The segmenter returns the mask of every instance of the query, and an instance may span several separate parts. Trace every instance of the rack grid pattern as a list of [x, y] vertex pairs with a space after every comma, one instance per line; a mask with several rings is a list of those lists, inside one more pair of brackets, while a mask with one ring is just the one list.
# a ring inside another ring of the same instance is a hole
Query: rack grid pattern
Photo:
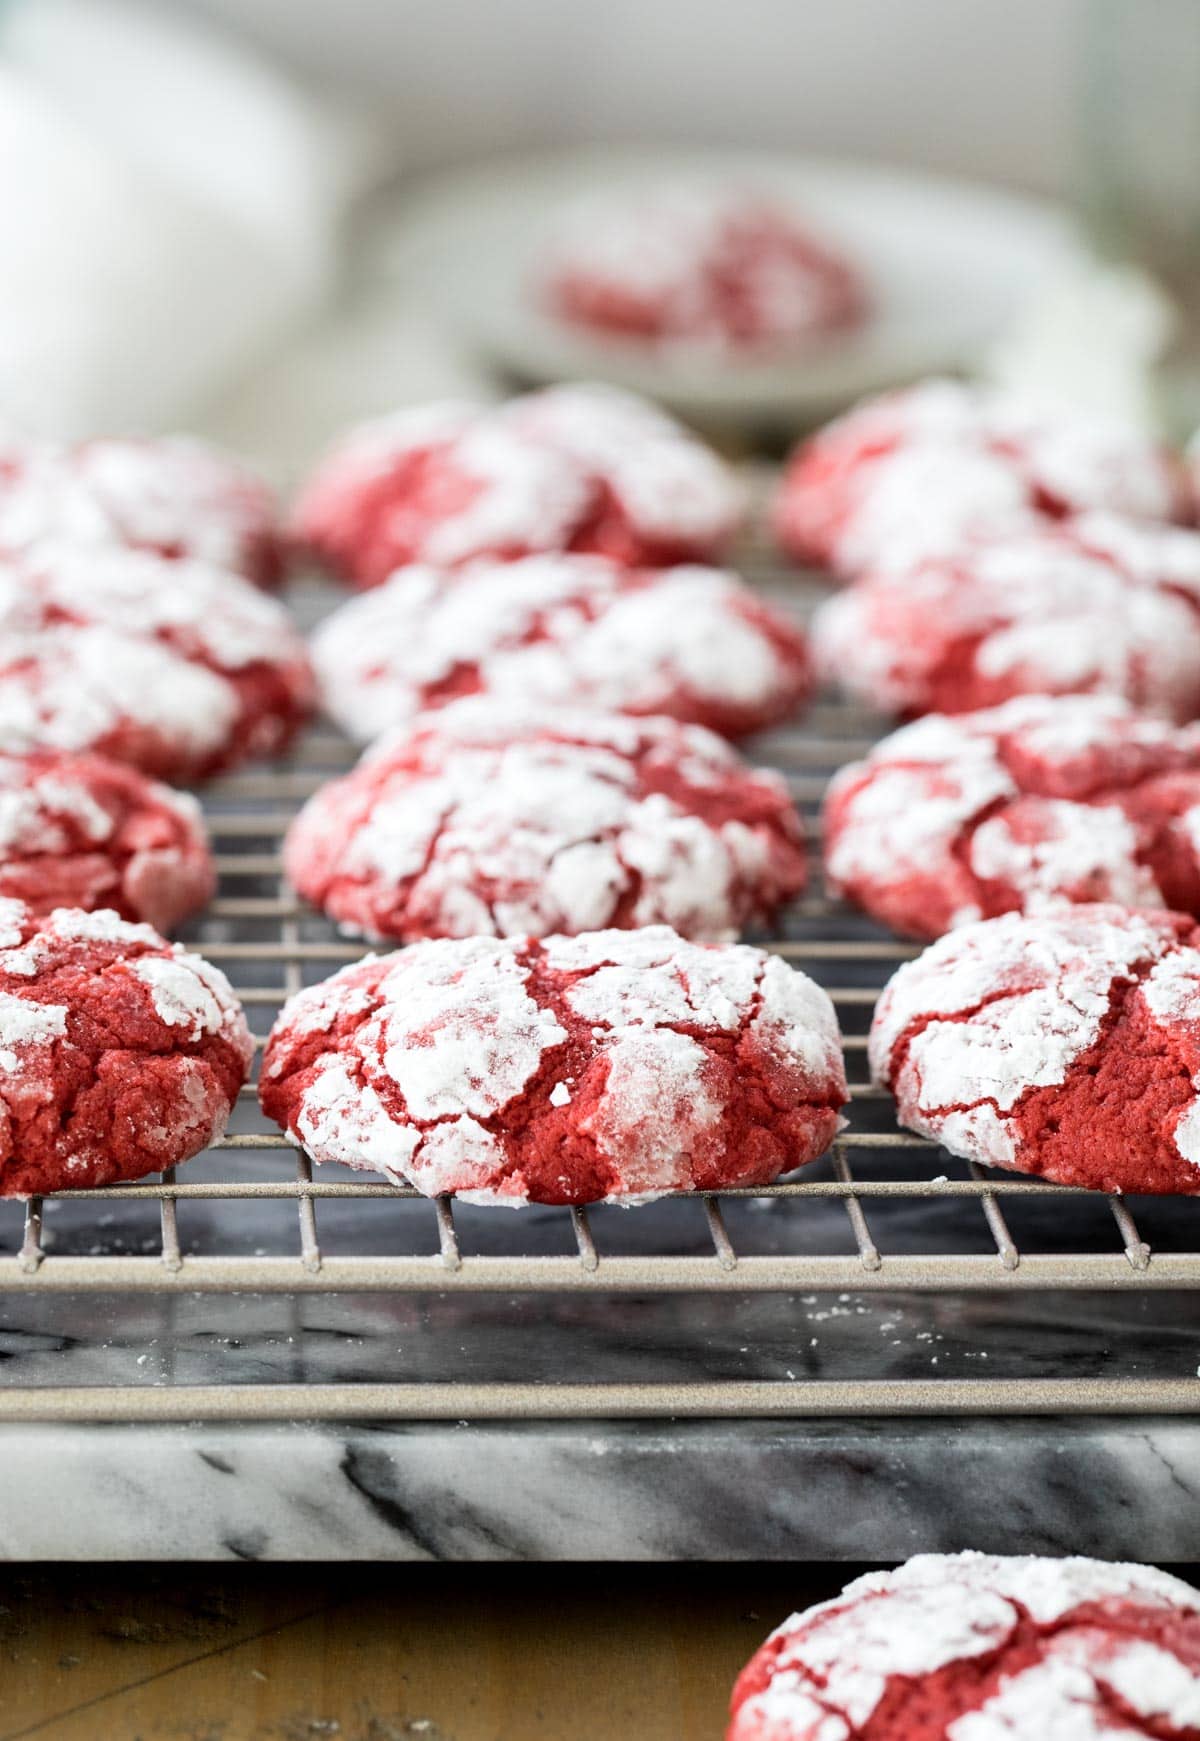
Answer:
[[[1064, 1234], [1086, 1193], [969, 1167], [895, 1125], [887, 1098], [866, 1080], [865, 1031], [876, 994], [896, 965], [916, 952], [824, 897], [816, 874], [809, 894], [765, 944], [824, 983], [844, 1024], [852, 1097], [848, 1128], [836, 1139], [827, 1174], [704, 1197], [705, 1249], [686, 1239], [634, 1254], [606, 1253], [585, 1209], [562, 1210], [570, 1240], [560, 1254], [514, 1250], [476, 1254], [462, 1246], [451, 1201], [428, 1203], [434, 1248], [359, 1255], [322, 1250], [320, 1212], [324, 1203], [417, 1197], [371, 1176], [314, 1178], [308, 1159], [258, 1115], [252, 1085], [203, 1179], [176, 1178], [69, 1193], [71, 1202], [148, 1199], [158, 1205], [157, 1251], [58, 1255], [45, 1247], [43, 1200], [28, 1202], [20, 1248], [0, 1254], [0, 1291], [207, 1293], [411, 1292], [652, 1294], [895, 1290], [947, 1296], [980, 1290], [1097, 1289], [1126, 1292], [1200, 1288], [1200, 1250], [1153, 1250], [1124, 1201], [1110, 1198], [1108, 1238], [1063, 1238], [1062, 1249], [1025, 1251], [1010, 1227], [1008, 1206], [1023, 1199], [1061, 1199]], [[594, 1384], [410, 1384], [0, 1388], [0, 1420], [69, 1419], [572, 1416], [1011, 1412], [1189, 1412], [1200, 1407], [1200, 1379], [1083, 1379], [1046, 1379]], [[299, 905], [281, 877], [280, 837], [303, 798], [353, 761], [353, 748], [328, 729], [316, 729], [279, 769], [242, 772], [213, 786], [205, 797], [221, 875], [219, 896], [192, 934], [196, 945], [233, 978], [260, 1042], [284, 997], [365, 952]], [[881, 725], [845, 704], [827, 703], [757, 747], [759, 759], [784, 770], [816, 843], [820, 796], [833, 769], [866, 749]], [[289, 1201], [295, 1207], [294, 1251], [254, 1257], [221, 1251], [217, 1218], [209, 1249], [185, 1250], [176, 1216], [181, 1202]], [[805, 1206], [823, 1199], [841, 1203], [850, 1233], [848, 1252], [740, 1252], [725, 1211], [738, 1198], [776, 1199], [788, 1229], [801, 1229]], [[891, 1250], [872, 1225], [872, 1205], [899, 1198], [951, 1205], [964, 1250]], [[799, 589], [751, 545], [739, 566], [770, 591]], [[233, 1152], [251, 1158], [256, 1178], [221, 1178], [218, 1162]], [[299, 603], [309, 616], [328, 605], [329, 593], [302, 588]], [[694, 1217], [694, 1200], [676, 1207]]]

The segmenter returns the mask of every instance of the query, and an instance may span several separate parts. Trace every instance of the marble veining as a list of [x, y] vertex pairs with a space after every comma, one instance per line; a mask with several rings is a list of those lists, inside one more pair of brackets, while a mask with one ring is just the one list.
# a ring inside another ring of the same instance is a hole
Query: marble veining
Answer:
[[918, 1550], [1066, 1551], [1152, 1560], [1200, 1559], [1200, 1427], [1189, 1421], [1153, 1419], [1129, 1422], [1045, 1419], [960, 1422], [764, 1422], [519, 1425], [80, 1427], [7, 1426], [1, 1433], [0, 1554], [9, 1559], [593, 1560], [898, 1559]]

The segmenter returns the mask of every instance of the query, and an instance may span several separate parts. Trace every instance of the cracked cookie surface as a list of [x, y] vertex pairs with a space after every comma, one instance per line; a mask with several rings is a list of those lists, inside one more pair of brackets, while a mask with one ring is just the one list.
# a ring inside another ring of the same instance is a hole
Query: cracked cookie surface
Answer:
[[699, 566], [637, 572], [597, 557], [553, 554], [507, 563], [481, 562], [450, 576], [424, 566], [399, 570], [387, 584], [342, 606], [321, 624], [312, 639], [312, 654], [326, 710], [351, 735], [364, 742], [389, 729], [409, 725], [419, 714], [470, 694], [643, 715], [662, 714], [737, 738], [781, 721], [803, 704], [811, 688], [807, 641], [799, 625], [761, 600], [732, 574]]
[[868, 312], [871, 295], [853, 262], [786, 203], [754, 189], [665, 185], [584, 198], [568, 206], [548, 245], [537, 277], [541, 301], [549, 315], [594, 335], [712, 358], [730, 354], [786, 351], [820, 335], [859, 324]]
[[813, 620], [813, 648], [820, 674], [872, 709], [910, 717], [933, 711], [956, 713], [990, 707], [1021, 694], [1108, 693], [1182, 722], [1200, 713], [1200, 535], [1185, 528], [1142, 524], [1094, 513], [1059, 527], [977, 539], [945, 554], [869, 573], [819, 608]]
[[406, 941], [427, 937], [534, 935], [664, 923], [688, 937], [729, 941], [747, 924], [766, 920], [804, 886], [803, 829], [782, 777], [748, 768], [722, 738], [672, 720], [559, 711], [470, 697], [421, 719], [412, 731], [381, 740], [351, 774], [323, 786], [301, 811], [284, 842], [284, 866], [294, 887], [352, 934]]
[[249, 1069], [253, 1047], [241, 1006], [223, 974], [199, 957], [165, 941], [148, 926], [126, 922], [112, 912], [60, 908], [41, 918], [18, 900], [0, 900], [0, 1195], [21, 1196], [138, 1178], [189, 1159], [220, 1135]]
[[216, 890], [216, 875], [200, 806], [190, 794], [180, 793], [106, 757], [50, 752], [0, 756], [0, 897], [20, 899], [41, 915], [60, 907], [115, 910], [123, 918], [147, 923], [167, 932], [190, 913], [204, 906]]
[[1152, 1737], [1159, 1741], [1196, 1741], [1200, 1736], [1200, 1598], [1191, 1586], [1154, 1568], [1076, 1558], [1002, 1557], [966, 1552], [959, 1556], [920, 1555], [895, 1570], [861, 1576], [830, 1602], [793, 1616], [775, 1631], [743, 1671], [733, 1691], [728, 1741], [1108, 1741], [1115, 1737]]
[[94, 750], [179, 784], [208, 777], [249, 756], [279, 754], [312, 707], [313, 687], [305, 646], [284, 607], [235, 574], [203, 564], [135, 550], [45, 544], [18, 561], [0, 564], [0, 742], [8, 749]]
[[1037, 916], [1012, 914], [953, 930], [895, 973], [878, 1001], [869, 1038], [872, 1079], [894, 1093], [900, 1122], [970, 1160], [1108, 1192], [1200, 1192], [1200, 934], [1193, 919], [1174, 913], [1137, 912], [1113, 905], [1080, 905]]
[[235, 572], [259, 586], [272, 587], [283, 577], [277, 506], [271, 489], [248, 467], [234, 457], [195, 439], [182, 437], [135, 439], [104, 437], [73, 444], [0, 439], [0, 550], [9, 556], [27, 552], [48, 539], [89, 547], [133, 547], [171, 558], [187, 558]]
[[1017, 534], [1097, 509], [1154, 522], [1190, 518], [1191, 505], [1181, 469], [1163, 448], [1133, 427], [1080, 415], [1019, 394], [946, 380], [934, 380], [866, 401], [804, 442], [790, 460], [775, 503], [774, 522], [779, 543], [796, 559], [846, 577], [954, 550], [967, 540], [996, 533]]
[[477, 938], [417, 943], [399, 954], [360, 963], [290, 1000], [268, 1040], [260, 1084], [261, 1105], [316, 1159], [374, 1170], [420, 1191], [509, 1206], [641, 1200], [668, 1193], [764, 1183], [823, 1154], [838, 1127], [846, 1090], [836, 1017], [826, 993], [779, 958], [744, 946], [693, 945], [662, 926], [533, 940]]
[[1103, 901], [1200, 913], [1200, 727], [1181, 728], [1134, 710], [1116, 698], [1028, 696], [976, 714], [926, 716], [878, 743], [865, 760], [843, 767], [831, 783], [824, 805], [825, 870], [831, 889], [903, 934], [932, 939], [955, 925], [1011, 911], [1037, 911], [1061, 901]]
[[713, 559], [725, 549], [742, 519], [741, 490], [726, 464], [681, 425], [650, 402], [608, 386], [576, 385], [549, 388], [496, 406], [449, 401], [413, 407], [351, 431], [326, 456], [303, 489], [293, 515], [293, 538], [333, 572], [360, 589], [378, 586], [398, 568], [417, 563], [448, 569], [482, 557], [506, 560], [551, 550], [601, 554], [630, 565], [659, 566]]

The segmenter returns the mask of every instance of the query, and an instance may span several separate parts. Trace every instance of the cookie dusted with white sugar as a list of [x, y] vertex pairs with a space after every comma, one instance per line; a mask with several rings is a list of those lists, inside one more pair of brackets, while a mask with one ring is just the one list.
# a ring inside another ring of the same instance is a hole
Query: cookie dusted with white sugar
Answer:
[[704, 730], [668, 719], [582, 713], [471, 697], [424, 717], [410, 731], [382, 739], [351, 774], [323, 786], [300, 812], [285, 841], [284, 864], [294, 888], [351, 934], [398, 941], [474, 935], [538, 935], [664, 923], [687, 937], [729, 941], [747, 924], [766, 921], [805, 884], [805, 858], [801, 822], [781, 776], [748, 768], [725, 741]]
[[109, 910], [90, 913], [62, 907], [40, 918], [20, 901], [0, 900], [0, 1196], [24, 1196], [135, 1179], [185, 1161], [220, 1135], [249, 1071], [253, 1045], [240, 1004], [223, 974], [196, 955], [165, 942], [150, 926], [128, 923]]
[[847, 1095], [837, 1022], [827, 994], [779, 958], [745, 946], [689, 944], [664, 926], [533, 940], [477, 938], [417, 943], [402, 953], [357, 964], [289, 1000], [268, 1039], [259, 1086], [263, 1109], [315, 1158], [379, 1172], [428, 1195], [447, 1194], [489, 1204], [633, 1202], [671, 1193], [763, 1184], [820, 1156], [833, 1139]]
[[870, 305], [867, 285], [852, 261], [787, 204], [766, 192], [738, 187], [667, 186], [584, 199], [568, 211], [541, 264], [538, 287], [545, 310], [567, 324], [598, 337], [713, 356], [787, 352], [814, 339], [861, 323]]
[[332, 448], [302, 490], [291, 521], [294, 540], [340, 577], [361, 589], [379, 585], [397, 568], [417, 563], [448, 569], [479, 558], [510, 559], [550, 550], [598, 553], [631, 565], [658, 566], [716, 557], [727, 547], [743, 516], [743, 495], [730, 469], [705, 445], [651, 403], [604, 385], [557, 386], [496, 406], [451, 401], [410, 408], [351, 431]]
[[568, 384], [549, 387], [509, 401], [498, 413], [503, 424], [567, 457], [587, 479], [591, 495], [590, 517], [573, 532], [568, 549], [602, 554], [635, 567], [665, 566], [718, 559], [732, 542], [747, 509], [743, 488], [732, 469], [705, 443], [656, 404], [615, 387], [601, 384]]
[[1080, 1558], [1007, 1557], [920, 1555], [895, 1570], [858, 1577], [838, 1597], [784, 1621], [751, 1660], [734, 1686], [727, 1741], [1111, 1741], [1115, 1737], [1153, 1737], [1160, 1741], [1200, 1741], [1200, 1595], [1183, 1581], [1152, 1568]]
[[106, 437], [69, 445], [30, 440], [0, 440], [0, 553], [10, 556], [24, 553], [47, 541], [75, 543], [89, 549], [114, 546], [142, 549], [162, 556], [195, 560], [235, 572], [257, 585], [272, 588], [283, 577], [277, 503], [270, 488], [243, 462], [191, 437], [139, 439]]
[[868, 1046], [873, 1080], [895, 1095], [900, 1122], [969, 1160], [1107, 1192], [1200, 1193], [1200, 932], [1189, 916], [1106, 905], [1081, 905], [1034, 916], [1011, 914], [951, 931], [894, 974], [877, 1003]]
[[122, 918], [147, 923], [166, 932], [210, 900], [216, 888], [216, 874], [201, 809], [194, 797], [148, 779], [134, 769], [100, 756], [37, 752], [26, 755], [0, 755], [0, 897], [23, 900], [39, 915], [60, 907], [115, 910]]
[[11, 750], [51, 749], [97, 751], [179, 784], [205, 778], [246, 758], [280, 753], [311, 709], [314, 686], [304, 643], [283, 606], [232, 573], [200, 564], [125, 549], [46, 545], [16, 563], [0, 564], [0, 744]]
[[1055, 529], [976, 540], [948, 554], [869, 574], [819, 607], [812, 624], [814, 654], [820, 674], [871, 708], [909, 717], [932, 711], [956, 713], [994, 706], [1018, 694], [1108, 693], [1183, 722], [1200, 714], [1200, 534], [1176, 527], [1146, 525], [1096, 513]]
[[867, 401], [805, 441], [791, 458], [775, 503], [774, 522], [778, 541], [796, 560], [848, 576], [954, 550], [974, 537], [1024, 532], [1098, 508], [1152, 522], [1192, 518], [1182, 467], [1164, 448], [1135, 427], [1093, 418], [1010, 391], [944, 380], [933, 380]]
[[339, 608], [318, 627], [310, 646], [326, 711], [352, 736], [365, 742], [387, 730], [408, 726], [420, 713], [470, 694], [645, 715], [662, 714], [736, 738], [780, 722], [800, 708], [810, 692], [807, 640], [800, 626], [762, 601], [731, 574], [698, 566], [639, 572], [597, 557], [554, 555], [507, 563], [479, 562], [451, 577], [427, 567], [402, 568], [387, 584]]
[[1200, 914], [1200, 727], [1175, 727], [1113, 698], [1026, 696], [980, 713], [926, 716], [877, 743], [865, 760], [844, 766], [829, 785], [824, 807], [825, 871], [830, 888], [900, 933], [931, 939], [958, 924], [1013, 911], [1040, 911], [1059, 902], [1111, 901], [1135, 907], [1165, 907]]

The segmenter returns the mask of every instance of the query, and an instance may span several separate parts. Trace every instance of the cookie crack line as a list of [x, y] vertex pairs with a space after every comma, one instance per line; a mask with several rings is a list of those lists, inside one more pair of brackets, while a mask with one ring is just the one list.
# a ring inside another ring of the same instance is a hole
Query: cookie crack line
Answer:
[[973, 867], [971, 857], [976, 835], [988, 822], [1010, 810], [1015, 800], [1024, 795], [1017, 793], [1001, 795], [981, 805], [961, 824], [948, 848], [948, 855], [958, 862], [963, 873], [969, 880], [974, 891], [979, 895], [996, 879], [983, 876]]
[[890, 1049], [887, 1058], [887, 1081], [878, 1078], [881, 1085], [890, 1087], [906, 1066], [912, 1045], [931, 1026], [943, 1024], [952, 1025], [966, 1025], [991, 1006], [1036, 992], [1040, 987], [1036, 980], [1030, 983], [999, 987], [981, 997], [966, 1009], [945, 1011], [937, 1010], [922, 1011], [915, 1015], [897, 1036]]
[[[1075, 1069], [1084, 1058], [1103, 1051], [1113, 1031], [1121, 1022], [1130, 999], [1141, 987], [1162, 958], [1146, 957], [1132, 963], [1128, 972], [1113, 978], [1108, 989], [1108, 1005], [1098, 1024], [1095, 1038], [1089, 1046], [1074, 1059], [1070, 1068]], [[982, 1095], [976, 1099], [923, 1105], [921, 1110], [929, 1116], [940, 1116], [946, 1112], [971, 1110], [990, 1104], [1001, 1118], [1008, 1116], [993, 1095]], [[956, 1014], [953, 1018], [933, 1016], [923, 1023], [921, 1031], [932, 1022], [954, 1021], [963, 1022], [970, 1021], [989, 1005], [1012, 996], [1020, 997], [1024, 992], [1000, 991], [984, 1000], [970, 1012]], [[1061, 984], [1057, 989], [1067, 1002]]]

